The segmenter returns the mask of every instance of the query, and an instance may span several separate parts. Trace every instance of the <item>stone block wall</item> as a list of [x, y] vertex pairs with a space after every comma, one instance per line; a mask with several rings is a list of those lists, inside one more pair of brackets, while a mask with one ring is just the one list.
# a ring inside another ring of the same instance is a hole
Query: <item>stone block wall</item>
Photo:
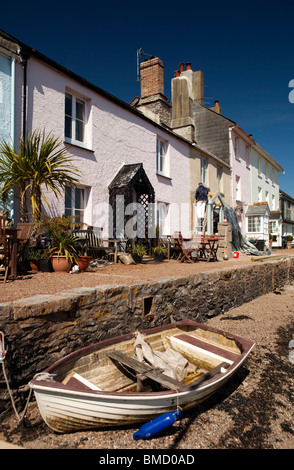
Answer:
[[[187, 318], [203, 323], [210, 317], [222, 314], [230, 309], [292, 282], [294, 277], [294, 257], [284, 259], [255, 263], [249, 266], [231, 269], [230, 268], [192, 275], [130, 285], [100, 286], [93, 288], [80, 288], [54, 295], [39, 296], [0, 304], [0, 331], [4, 332], [7, 351], [5, 362], [5, 369], [18, 404], [22, 409], [28, 389], [27, 384], [32, 377], [60, 358], [79, 348], [104, 339], [139, 329], [165, 324]], [[0, 421], [11, 408], [5, 382], [1, 374], [0, 385]]]

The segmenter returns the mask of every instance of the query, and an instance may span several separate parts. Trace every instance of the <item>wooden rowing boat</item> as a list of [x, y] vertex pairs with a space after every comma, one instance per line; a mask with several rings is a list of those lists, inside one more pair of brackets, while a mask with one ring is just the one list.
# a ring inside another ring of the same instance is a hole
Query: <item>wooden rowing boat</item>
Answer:
[[[243, 363], [254, 346], [253, 342], [190, 320], [185, 320], [178, 322], [102, 341], [74, 352], [55, 363], [33, 378], [29, 384], [34, 392], [42, 418], [54, 430], [61, 433], [110, 426], [125, 425], [146, 422], [164, 413], [178, 409], [183, 411], [193, 407], [211, 395], [229, 379]], [[160, 362], [171, 356], [165, 369], [164, 362], [152, 363], [152, 358], [141, 357], [145, 346]], [[139, 335], [143, 340], [143, 344], [138, 343]], [[172, 365], [178, 371], [168, 369]]]

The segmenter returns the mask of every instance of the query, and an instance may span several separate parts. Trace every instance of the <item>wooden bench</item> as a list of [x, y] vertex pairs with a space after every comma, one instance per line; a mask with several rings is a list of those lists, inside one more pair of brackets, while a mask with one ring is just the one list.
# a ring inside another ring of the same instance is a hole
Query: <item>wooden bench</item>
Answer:
[[100, 228], [93, 229], [91, 226], [86, 229], [76, 229], [73, 231], [73, 235], [79, 238], [86, 243], [88, 256], [91, 256], [93, 259], [102, 258], [103, 256], [108, 257], [114, 253], [114, 247], [109, 247], [104, 246], [104, 241], [102, 237], [102, 229]]

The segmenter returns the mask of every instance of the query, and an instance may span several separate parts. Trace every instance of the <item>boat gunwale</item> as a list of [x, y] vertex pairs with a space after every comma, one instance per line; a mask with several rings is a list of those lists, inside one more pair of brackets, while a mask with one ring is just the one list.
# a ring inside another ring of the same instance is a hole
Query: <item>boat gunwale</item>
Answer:
[[226, 369], [226, 373], [220, 377], [220, 373], [206, 380], [200, 384], [190, 385], [184, 385], [178, 389], [153, 392], [135, 392], [127, 393], [123, 392], [101, 391], [91, 390], [87, 391], [83, 391], [77, 387], [67, 385], [53, 379], [54, 371], [76, 358], [82, 357], [93, 352], [98, 351], [104, 348], [133, 338], [135, 333], [129, 333], [111, 338], [106, 339], [77, 350], [60, 359], [50, 366], [45, 369], [41, 374], [51, 374], [50, 380], [40, 379], [40, 374], [36, 374], [29, 383], [30, 387], [35, 391], [52, 389], [52, 392], [59, 390], [62, 394], [69, 392], [74, 394], [78, 393], [82, 396], [89, 396], [98, 398], [103, 396], [108, 397], [148, 397], [154, 397], [164, 395], [176, 394], [185, 392], [189, 393], [195, 390], [201, 390], [220, 380], [226, 379], [233, 374], [235, 370], [239, 368], [245, 360], [255, 345], [252, 341], [213, 327], [190, 320], [182, 320], [173, 323], [143, 330], [138, 330], [143, 334], [151, 334], [175, 328], [179, 326], [193, 326], [222, 335], [231, 340], [237, 341], [242, 346], [243, 350], [238, 359], [234, 362]]

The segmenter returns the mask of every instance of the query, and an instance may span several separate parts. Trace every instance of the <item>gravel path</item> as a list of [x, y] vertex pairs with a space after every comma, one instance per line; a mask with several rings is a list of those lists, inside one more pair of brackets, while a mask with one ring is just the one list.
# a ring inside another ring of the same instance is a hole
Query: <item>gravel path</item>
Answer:
[[[81, 432], [65, 435], [56, 434], [44, 424], [34, 403], [30, 403], [24, 422], [18, 423], [15, 417], [3, 423], [0, 438], [28, 449], [109, 449], [109, 453], [115, 449], [127, 449], [131, 452], [140, 449], [150, 452], [159, 449], [174, 451], [184, 449], [294, 449], [294, 411], [293, 407], [294, 391], [294, 365], [289, 360], [288, 342], [294, 338], [294, 285], [288, 285], [279, 291], [263, 296], [208, 321], [210, 325], [248, 338], [256, 342], [255, 348], [245, 364], [228, 384], [207, 401], [191, 410], [185, 412], [181, 420], [176, 422], [171, 428], [149, 440], [134, 441], [132, 435], [139, 427]], [[110, 455], [119, 455], [114, 452]]]

